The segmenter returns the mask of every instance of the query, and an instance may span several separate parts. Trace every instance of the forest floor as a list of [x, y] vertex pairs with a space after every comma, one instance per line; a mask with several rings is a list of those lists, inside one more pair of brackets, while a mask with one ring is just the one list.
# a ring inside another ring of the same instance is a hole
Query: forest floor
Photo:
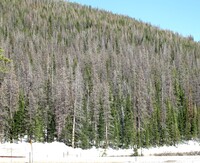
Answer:
[[20, 163], [24, 162], [31, 163], [88, 163], [134, 163], [132, 162], [141, 163], [150, 163], [173, 162], [177, 163], [181, 162], [185, 163], [189, 162], [198, 163], [200, 162], [200, 143], [196, 141], [188, 141], [174, 146], [153, 147], [148, 149], [145, 148], [138, 151], [138, 154], [142, 154], [144, 156], [132, 157], [133, 153], [133, 149], [113, 149], [109, 148], [105, 150], [100, 148], [92, 148], [87, 150], [83, 150], [79, 148], [74, 149], [65, 145], [65, 144], [57, 142], [49, 143], [33, 143], [33, 144], [22, 142], [24, 143], [8, 143], [0, 144], [0, 163], [6, 163], [10, 162], [15, 163]]

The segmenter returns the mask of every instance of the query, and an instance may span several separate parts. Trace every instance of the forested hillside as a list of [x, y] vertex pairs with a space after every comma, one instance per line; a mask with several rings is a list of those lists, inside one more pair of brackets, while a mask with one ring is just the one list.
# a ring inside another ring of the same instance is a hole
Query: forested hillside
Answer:
[[154, 145], [174, 144], [182, 140], [187, 140], [200, 137], [200, 44], [193, 41], [192, 37], [185, 38], [179, 35], [124, 16], [116, 15], [103, 11], [58, 0], [0, 0], [0, 47], [4, 50], [3, 55], [13, 61], [9, 63], [0, 63], [7, 67], [7, 72], [1, 71], [0, 78], [0, 138], [1, 142], [19, 140], [26, 135], [34, 141], [49, 142], [56, 140], [63, 142], [73, 147], [91, 148], [90, 146], [123, 148], [134, 147], [146, 147]]

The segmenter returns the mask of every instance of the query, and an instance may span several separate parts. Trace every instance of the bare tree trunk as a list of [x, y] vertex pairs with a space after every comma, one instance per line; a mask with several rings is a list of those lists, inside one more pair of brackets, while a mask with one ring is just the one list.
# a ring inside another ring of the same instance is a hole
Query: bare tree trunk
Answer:
[[73, 122], [72, 135], [72, 148], [76, 147], [75, 146], [75, 142], [74, 144], [75, 140], [75, 131], [76, 121], [76, 117], [75, 113], [76, 115], [76, 110], [74, 106], [73, 118]]

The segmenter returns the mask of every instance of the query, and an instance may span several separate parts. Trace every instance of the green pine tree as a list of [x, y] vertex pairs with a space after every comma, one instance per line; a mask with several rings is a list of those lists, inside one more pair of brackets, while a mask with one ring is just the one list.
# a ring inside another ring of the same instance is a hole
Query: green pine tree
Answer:
[[24, 95], [22, 91], [19, 96], [19, 107], [17, 111], [15, 112], [14, 117], [14, 127], [13, 125], [14, 129], [13, 129], [14, 131], [14, 135], [15, 139], [23, 138], [23, 137], [26, 133], [25, 117], [25, 104]]
[[116, 148], [120, 146], [120, 119], [118, 111], [118, 101], [117, 101], [115, 96], [113, 96], [111, 89], [110, 92], [110, 98], [111, 116], [113, 117], [111, 121], [113, 121], [110, 123], [114, 126], [111, 129], [110, 141], [112, 142], [114, 148]]
[[133, 147], [135, 143], [135, 134], [136, 132], [134, 122], [133, 107], [131, 103], [131, 97], [129, 94], [127, 98], [126, 99], [125, 104], [124, 123], [124, 144], [126, 148], [129, 147]]
[[59, 139], [59, 141], [64, 142], [66, 145], [71, 146], [72, 144], [72, 136], [71, 138], [72, 132], [72, 118], [73, 120], [72, 116], [68, 115], [70, 116], [67, 116], [65, 122], [65, 126], [62, 130], [61, 135]]
[[197, 125], [197, 138], [200, 138], [200, 108], [196, 108], [197, 110], [197, 123], [196, 121]]
[[177, 114], [175, 110], [172, 106], [170, 102], [168, 100], [167, 105], [167, 111], [166, 120], [167, 130], [169, 137], [168, 141], [167, 141], [169, 145], [174, 145], [179, 141], [180, 137], [178, 126]]
[[42, 116], [40, 110], [38, 109], [36, 114], [37, 114], [35, 117], [34, 132], [34, 136], [36, 141], [41, 142], [45, 141], [44, 140], [44, 124]]
[[155, 107], [154, 110], [151, 120], [152, 126], [152, 138], [153, 136], [152, 143], [154, 145], [159, 145], [160, 139], [160, 111], [158, 107]]
[[104, 146], [103, 142], [105, 141], [105, 128], [104, 113], [103, 106], [101, 102], [101, 99], [100, 102], [100, 106], [99, 115], [98, 130], [98, 144], [101, 148], [102, 147]]
[[191, 130], [192, 136], [193, 138], [197, 138], [198, 128], [197, 130], [198, 126], [197, 128], [198, 124], [197, 116], [198, 118], [196, 105], [194, 106], [193, 107], [193, 114], [192, 121]]

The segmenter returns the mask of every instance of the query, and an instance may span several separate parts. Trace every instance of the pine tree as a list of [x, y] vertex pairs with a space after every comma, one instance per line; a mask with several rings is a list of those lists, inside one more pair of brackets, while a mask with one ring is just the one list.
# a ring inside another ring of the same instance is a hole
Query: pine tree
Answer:
[[87, 148], [95, 146], [122, 148], [134, 146], [136, 155], [138, 148], [143, 146], [154, 145], [175, 144], [178, 140], [192, 139], [200, 136], [200, 89], [199, 66], [200, 46], [190, 38], [186, 38], [168, 31], [160, 30], [149, 24], [140, 22], [127, 17], [112, 14], [105, 11], [101, 11], [63, 1], [32, 0], [16, 1], [0, 0], [0, 15], [2, 15], [0, 33], [2, 39], [1, 46], [6, 50], [0, 54], [0, 131], [1, 141], [18, 139], [26, 135], [31, 139], [50, 142], [56, 140], [64, 142], [69, 146]]
[[82, 106], [83, 108], [83, 82], [82, 73], [81, 73], [79, 65], [77, 65], [75, 72], [75, 79], [73, 85], [73, 94], [72, 92], [73, 103], [72, 118], [73, 116], [72, 131], [72, 147], [75, 148], [75, 144], [76, 140], [75, 139], [79, 134], [80, 133], [82, 126], [81, 122], [82, 123], [84, 118], [83, 115], [83, 111], [84, 113]]
[[5, 77], [3, 84], [2, 82], [1, 93], [1, 103], [0, 105], [3, 113], [1, 119], [5, 120], [4, 121], [3, 124], [4, 128], [3, 128], [6, 140], [13, 142], [14, 137], [15, 127], [14, 117], [18, 107], [19, 89], [19, 84], [17, 80], [17, 78], [14, 71], [13, 65], [11, 65], [11, 69], [9, 74]]
[[133, 111], [133, 107], [131, 103], [131, 97], [132, 96], [128, 95], [125, 102], [125, 109], [124, 109], [125, 111], [124, 116], [125, 114], [124, 119], [124, 144], [126, 148], [133, 147], [135, 143], [135, 132], [136, 134], [135, 126]]
[[197, 138], [200, 138], [200, 108], [197, 108]]
[[89, 129], [90, 131], [90, 123], [89, 108], [89, 96], [85, 96], [85, 99], [83, 96], [83, 106], [84, 114], [83, 112], [85, 119], [84, 117], [83, 124], [84, 127], [81, 128], [81, 132], [79, 138], [80, 143], [81, 141], [81, 148], [86, 149], [88, 149], [90, 146], [89, 142], [91, 141], [89, 131], [90, 133]]
[[100, 107], [99, 114], [98, 127], [97, 125], [98, 131], [98, 146], [103, 147], [104, 147], [105, 133], [105, 124], [104, 113], [102, 101], [100, 98]]
[[14, 135], [15, 139], [23, 138], [25, 136], [26, 132], [25, 117], [25, 106], [24, 95], [22, 91], [20, 91], [19, 98], [18, 110], [15, 112], [14, 116], [13, 120], [14, 118]]
[[145, 136], [143, 144], [145, 148], [146, 146], [147, 148], [150, 147], [151, 143], [151, 138], [150, 131], [151, 129], [149, 124], [146, 124], [144, 132], [145, 132], [144, 135]]
[[186, 101], [187, 105], [186, 110], [186, 116], [185, 114], [186, 118], [186, 123], [185, 121], [186, 125], [185, 134], [187, 140], [190, 140], [192, 137], [192, 127], [196, 127], [194, 126], [192, 126], [193, 121], [194, 111], [193, 106], [194, 108], [191, 95], [191, 90], [189, 89], [188, 93], [189, 91], [188, 99], [186, 100], [187, 102]]
[[178, 127], [177, 114], [175, 110], [172, 106], [170, 102], [168, 100], [167, 105], [167, 117], [166, 122], [167, 128], [167, 132], [169, 136], [169, 138], [167, 142], [167, 143], [171, 145], [175, 145], [179, 140], [180, 138], [179, 131]]
[[34, 135], [34, 139], [38, 142], [43, 142], [44, 140], [44, 123], [42, 117], [42, 116], [39, 110], [38, 111], [36, 114], [37, 114], [35, 117], [34, 132], [33, 130]]
[[73, 127], [72, 123], [72, 119], [74, 119], [70, 116], [72, 115], [68, 115], [66, 118], [65, 123], [64, 129], [63, 127], [59, 140], [59, 141], [64, 142], [66, 145], [71, 146], [72, 144], [72, 136], [71, 138], [72, 134], [72, 125]]
[[156, 107], [155, 107], [152, 118], [152, 122], [150, 123], [152, 123], [153, 135], [152, 134], [153, 138], [153, 143], [152, 141], [153, 145], [158, 145], [160, 140], [160, 132], [159, 128], [160, 116], [160, 112], [158, 108]]
[[118, 106], [117, 106], [119, 102], [119, 101], [115, 99], [117, 98], [112, 96], [114, 95], [110, 95], [111, 107], [111, 115], [113, 118], [111, 124], [113, 124], [113, 127], [111, 131], [112, 135], [111, 133], [111, 141], [113, 145], [114, 148], [120, 147], [122, 146], [120, 142], [120, 117], [118, 111]]

